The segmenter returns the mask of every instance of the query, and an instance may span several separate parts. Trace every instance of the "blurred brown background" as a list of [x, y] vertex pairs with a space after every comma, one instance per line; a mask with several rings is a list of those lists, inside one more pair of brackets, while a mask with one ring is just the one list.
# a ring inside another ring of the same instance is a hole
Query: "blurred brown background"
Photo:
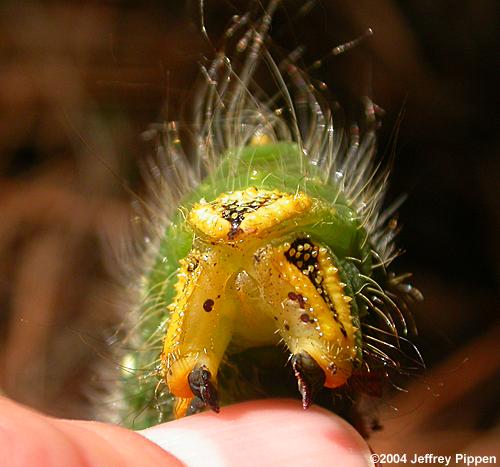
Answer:
[[[164, 1], [1, 2], [0, 14], [0, 386], [6, 395], [57, 416], [89, 417], [88, 400], [96, 363], [104, 359], [121, 312], [115, 278], [106, 270], [110, 242], [118, 242], [126, 226], [132, 191], [143, 191], [139, 165], [153, 151], [139, 136], [150, 123], [183, 116], [195, 83], [199, 61], [212, 51], [200, 34], [198, 2]], [[272, 26], [276, 53], [305, 44], [304, 67], [327, 54], [332, 47], [355, 38], [370, 26], [376, 34], [351, 52], [326, 59], [323, 67], [313, 72], [347, 108], [366, 92], [386, 111], [379, 147], [387, 151], [401, 109], [405, 110], [396, 144], [397, 157], [389, 197], [405, 192], [410, 196], [399, 212], [404, 229], [398, 241], [408, 252], [395, 263], [396, 271], [414, 271], [414, 284], [423, 291], [426, 300], [414, 310], [421, 334], [416, 338], [430, 369], [405, 393], [398, 394], [379, 409], [384, 430], [374, 436], [373, 447], [383, 452], [492, 453], [500, 433], [498, 422], [499, 359], [498, 290], [500, 271], [498, 184], [500, 168], [498, 126], [498, 76], [494, 67], [498, 51], [498, 7], [496, 1], [332, 1], [302, 2], [285, 0]], [[251, 2], [206, 0], [206, 29], [216, 45], [232, 15], [244, 12]]]

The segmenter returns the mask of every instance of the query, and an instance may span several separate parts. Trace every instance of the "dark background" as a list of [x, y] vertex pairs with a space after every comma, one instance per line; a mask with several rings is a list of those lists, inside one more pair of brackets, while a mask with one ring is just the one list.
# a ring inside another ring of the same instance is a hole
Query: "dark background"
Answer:
[[[200, 33], [198, 2], [166, 1], [133, 1], [73, 2], [53, 1], [32, 3], [1, 2], [0, 13], [0, 384], [6, 395], [52, 414], [68, 417], [89, 417], [88, 401], [96, 364], [105, 357], [111, 328], [120, 320], [120, 291], [108, 268], [110, 243], [119, 242], [127, 224], [132, 193], [144, 191], [139, 165], [153, 150], [140, 137], [151, 122], [189, 117], [189, 104], [198, 74], [198, 62], [214, 53]], [[380, 153], [395, 150], [397, 155], [388, 198], [409, 194], [398, 219], [404, 227], [397, 243], [407, 252], [394, 263], [397, 271], [414, 271], [413, 282], [427, 298], [414, 310], [420, 331], [417, 341], [430, 369], [404, 394], [397, 395], [378, 410], [385, 429], [374, 438], [374, 448], [387, 452], [415, 450], [447, 454], [457, 452], [490, 453], [498, 433], [498, 377], [499, 369], [498, 284], [500, 276], [498, 182], [500, 169], [497, 105], [498, 8], [495, 0], [471, 1], [318, 1], [314, 3], [284, 1], [273, 22], [273, 50], [279, 57], [299, 45], [306, 45], [302, 68], [325, 56], [323, 67], [310, 73], [323, 81], [348, 111], [367, 93], [387, 112], [380, 133]], [[207, 31], [216, 47], [232, 15], [257, 7], [250, 2], [205, 1]], [[362, 34], [370, 26], [376, 34], [351, 51], [337, 57], [328, 56], [329, 50]], [[394, 129], [400, 130], [394, 144]]]

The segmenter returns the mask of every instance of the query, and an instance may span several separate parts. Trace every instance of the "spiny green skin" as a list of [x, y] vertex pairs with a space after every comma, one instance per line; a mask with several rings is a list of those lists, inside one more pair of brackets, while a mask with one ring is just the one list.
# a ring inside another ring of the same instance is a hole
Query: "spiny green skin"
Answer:
[[[167, 304], [172, 302], [174, 297], [174, 287], [179, 260], [187, 255], [192, 245], [193, 233], [183, 218], [195, 203], [203, 199], [209, 202], [226, 192], [242, 190], [250, 186], [291, 193], [302, 191], [313, 197], [327, 202], [330, 209], [311, 214], [311, 223], [306, 232], [313, 239], [330, 248], [342, 280], [346, 285], [344, 292], [355, 299], [350, 303], [354, 322], [359, 327], [359, 321], [367, 312], [366, 304], [356, 302], [354, 293], [362, 284], [359, 273], [370, 275], [371, 257], [366, 231], [362, 228], [356, 214], [349, 206], [345, 198], [335, 185], [322, 183], [319, 169], [304, 158], [294, 143], [282, 143], [245, 147], [237, 154], [229, 152], [218, 169], [181, 203], [180, 209], [165, 232], [154, 267], [144, 281], [143, 287], [145, 299], [142, 310], [149, 315], [140, 324], [141, 341], [146, 342], [154, 332], [163, 336], [167, 329], [158, 330], [159, 326], [164, 325], [168, 314]], [[145, 350], [135, 351], [130, 360], [134, 367], [141, 370], [140, 375], [130, 372], [123, 379], [123, 387], [126, 410], [123, 423], [135, 429], [144, 428], [172, 418], [172, 401], [167, 397], [163, 400], [157, 400], [155, 394], [158, 378], [147, 373], [155, 371], [150, 365], [159, 358], [161, 347], [150, 349], [145, 345]], [[231, 394], [224, 394], [224, 388], [219, 388], [221, 402], [234, 400]], [[357, 342], [359, 351], [358, 360], [361, 361], [361, 333], [357, 333]], [[346, 257], [360, 259], [355, 264]], [[160, 403], [161, 409], [154, 405]]]

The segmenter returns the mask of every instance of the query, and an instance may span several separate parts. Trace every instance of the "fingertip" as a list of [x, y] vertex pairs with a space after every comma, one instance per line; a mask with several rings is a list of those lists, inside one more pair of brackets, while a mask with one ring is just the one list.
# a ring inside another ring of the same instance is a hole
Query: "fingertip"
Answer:
[[50, 419], [39, 414], [14, 402], [2, 397], [0, 401], [0, 458], [13, 467], [31, 465], [29, 466], [42, 467], [56, 465], [80, 465], [81, 458], [69, 439], [65, 436], [49, 422]]
[[10, 467], [29, 465], [36, 467], [59, 465], [86, 466], [170, 466], [186, 464], [190, 466], [275, 465], [340, 465], [348, 467], [372, 465], [368, 446], [357, 432], [341, 418], [315, 406], [304, 412], [299, 401], [273, 400], [249, 402], [223, 408], [220, 414], [208, 412], [162, 425], [137, 433], [115, 426], [94, 422], [58, 420], [44, 416], [0, 397], [0, 459], [8, 459]]
[[67, 466], [78, 467], [113, 467], [117, 466], [128, 467], [144, 465], [161, 467], [183, 465], [176, 458], [134, 432], [115, 426], [94, 422], [59, 420], [43, 415], [0, 396], [0, 459], [11, 467], [22, 467], [26, 466], [39, 467]]
[[144, 436], [175, 455], [179, 459], [191, 467], [212, 465], [223, 466], [277, 465], [304, 466], [341, 465], [347, 467], [374, 466], [370, 459], [370, 449], [359, 433], [344, 420], [332, 413], [314, 406], [304, 412], [299, 401], [283, 400], [264, 400], [243, 403], [222, 408], [220, 415], [207, 412], [154, 427], [140, 432]]
[[173, 455], [149, 441], [135, 432], [116, 426], [98, 422], [84, 421], [57, 420], [60, 429], [70, 436], [81, 452], [85, 454], [86, 463], [81, 466], [102, 467], [134, 467], [138, 465], [146, 465], [150, 467], [166, 467], [183, 466], [182, 462]]

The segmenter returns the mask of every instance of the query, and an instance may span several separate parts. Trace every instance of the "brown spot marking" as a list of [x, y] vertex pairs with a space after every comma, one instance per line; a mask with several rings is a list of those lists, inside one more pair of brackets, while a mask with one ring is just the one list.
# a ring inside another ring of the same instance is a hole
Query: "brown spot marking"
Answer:
[[296, 301], [298, 301], [298, 296], [297, 294], [293, 292], [289, 292], [288, 294], [288, 298], [291, 300]]
[[288, 298], [291, 300], [296, 301], [299, 303], [299, 307], [302, 309], [305, 309], [305, 304], [307, 300], [308, 299], [304, 298], [302, 294], [297, 294], [294, 292], [289, 292], [288, 294]]
[[311, 322], [309, 314], [305, 313], [304, 313], [300, 316], [300, 320], [305, 323], [307, 323]]
[[212, 310], [214, 305], [214, 301], [212, 299], [208, 299], [204, 302], [203, 307], [203, 309], [207, 312], [213, 311]]

